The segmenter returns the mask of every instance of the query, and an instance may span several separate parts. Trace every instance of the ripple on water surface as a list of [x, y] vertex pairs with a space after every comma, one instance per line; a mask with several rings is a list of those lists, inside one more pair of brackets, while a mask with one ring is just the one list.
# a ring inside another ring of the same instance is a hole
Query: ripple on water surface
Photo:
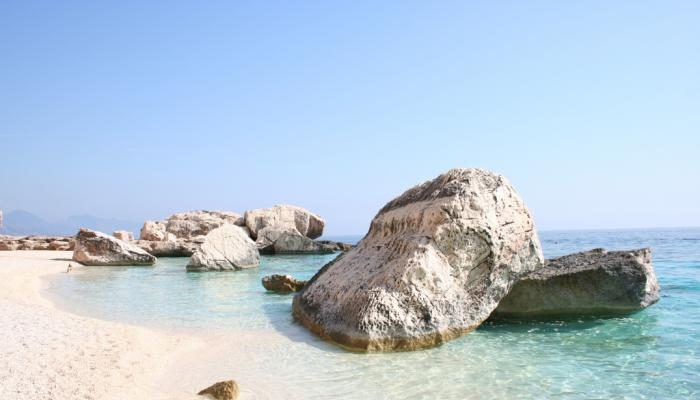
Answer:
[[[160, 259], [155, 268], [91, 268], [77, 274], [62, 274], [53, 278], [48, 294], [59, 306], [87, 315], [163, 328], [234, 335], [240, 341], [238, 346], [222, 344], [211, 350], [213, 366], [260, 390], [243, 392], [249, 398], [388, 398], [403, 399], [454, 398], [659, 399], [684, 399], [700, 397], [700, 356], [700, 229], [676, 230], [543, 232], [541, 236], [546, 255], [551, 257], [595, 247], [618, 249], [652, 247], [655, 266], [662, 288], [662, 301], [645, 311], [628, 316], [612, 318], [575, 318], [564, 321], [514, 322], [488, 322], [474, 332], [436, 348], [422, 351], [384, 354], [359, 354], [346, 352], [315, 337], [293, 322], [290, 314], [291, 297], [266, 293], [259, 282], [263, 275], [275, 273], [288, 273], [300, 278], [309, 278], [335, 255], [263, 257], [260, 269], [226, 273], [184, 273], [185, 259]], [[235, 357], [226, 356], [235, 348]]]

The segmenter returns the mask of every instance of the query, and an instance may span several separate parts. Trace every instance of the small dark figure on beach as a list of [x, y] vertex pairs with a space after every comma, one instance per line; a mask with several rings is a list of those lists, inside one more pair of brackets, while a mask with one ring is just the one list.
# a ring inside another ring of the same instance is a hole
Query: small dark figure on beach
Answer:
[[73, 268], [71, 264], [69, 263], [67, 268], [66, 273], [70, 273]]

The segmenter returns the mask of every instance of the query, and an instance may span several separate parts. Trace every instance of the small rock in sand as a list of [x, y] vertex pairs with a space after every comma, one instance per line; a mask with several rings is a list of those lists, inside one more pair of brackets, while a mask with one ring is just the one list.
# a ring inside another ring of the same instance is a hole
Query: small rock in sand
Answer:
[[238, 398], [240, 390], [238, 384], [233, 380], [218, 382], [211, 386], [199, 392], [198, 395], [208, 396], [211, 398], [218, 400], [234, 400]]

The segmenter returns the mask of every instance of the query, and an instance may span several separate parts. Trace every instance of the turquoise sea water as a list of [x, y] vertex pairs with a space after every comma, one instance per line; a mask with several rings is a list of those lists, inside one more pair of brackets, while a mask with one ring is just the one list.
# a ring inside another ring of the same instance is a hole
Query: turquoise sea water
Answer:
[[105, 319], [211, 335], [215, 333], [250, 341], [236, 346], [236, 359], [228, 358], [224, 347], [215, 368], [257, 388], [243, 393], [244, 398], [268, 398], [445, 399], [484, 398], [563, 399], [700, 399], [700, 229], [668, 229], [660, 230], [564, 231], [540, 233], [546, 258], [601, 246], [610, 249], [652, 248], [655, 268], [662, 288], [662, 298], [658, 304], [633, 315], [611, 318], [580, 318], [520, 323], [488, 322], [474, 332], [433, 349], [406, 353], [368, 354], [349, 353], [322, 341], [294, 323], [290, 315], [291, 297], [266, 293], [259, 282], [262, 276], [273, 273], [287, 273], [306, 279], [336, 255], [263, 257], [260, 269], [224, 273], [184, 273], [185, 259], [160, 259], [155, 268], [131, 267], [88, 268], [85, 272], [53, 276], [46, 294], [61, 307], [77, 313]]

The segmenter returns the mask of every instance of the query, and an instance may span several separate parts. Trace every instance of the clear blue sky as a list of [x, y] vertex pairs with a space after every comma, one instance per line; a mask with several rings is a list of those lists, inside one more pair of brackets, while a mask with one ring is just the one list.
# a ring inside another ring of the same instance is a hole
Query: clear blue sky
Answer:
[[26, 209], [50, 219], [83, 213], [134, 220], [159, 218], [186, 209], [225, 209], [237, 211], [280, 203], [300, 204], [326, 217], [329, 234], [364, 233], [378, 208], [405, 189], [453, 167], [479, 166], [507, 175], [533, 211], [540, 229], [684, 226], [700, 226], [700, 1], [679, 1], [319, 2], [264, 2], [26, 1], [0, 2], [0, 209]]

